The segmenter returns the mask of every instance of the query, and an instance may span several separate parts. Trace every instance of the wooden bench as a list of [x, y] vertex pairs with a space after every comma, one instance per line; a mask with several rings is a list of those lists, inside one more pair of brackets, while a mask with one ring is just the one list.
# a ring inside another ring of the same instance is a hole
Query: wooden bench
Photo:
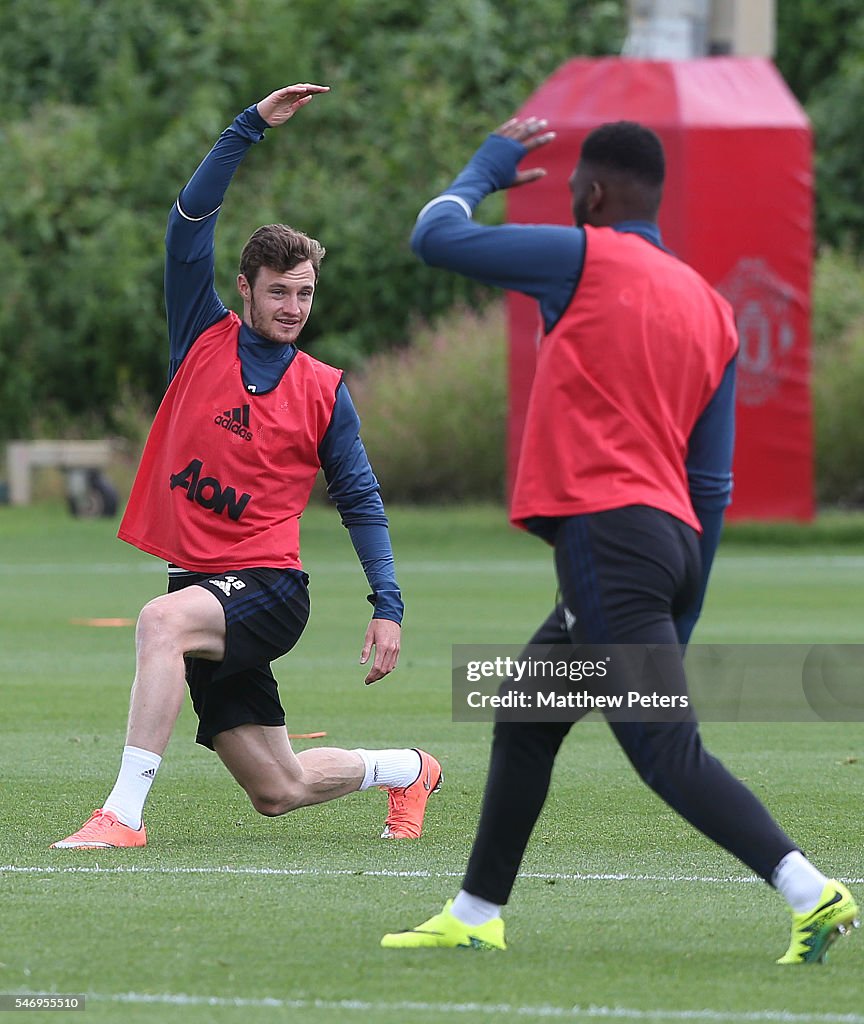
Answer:
[[66, 473], [69, 498], [87, 488], [88, 471], [101, 471], [107, 467], [115, 450], [115, 443], [110, 440], [83, 441], [49, 440], [13, 441], [7, 443], [7, 469], [10, 504], [17, 506], [27, 506], [31, 500], [31, 470], [36, 467], [47, 467], [58, 468]]

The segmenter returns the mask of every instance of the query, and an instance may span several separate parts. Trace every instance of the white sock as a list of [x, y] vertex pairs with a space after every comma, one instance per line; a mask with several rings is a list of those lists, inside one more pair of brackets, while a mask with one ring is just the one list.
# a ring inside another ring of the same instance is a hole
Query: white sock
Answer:
[[493, 919], [500, 917], [500, 906], [491, 902], [460, 889], [451, 906], [451, 914], [465, 924], [471, 926], [481, 925]]
[[143, 807], [162, 758], [154, 753], [132, 746], [124, 746], [120, 770], [113, 789], [103, 805], [103, 809], [113, 812], [122, 823], [136, 830], [141, 827]]
[[828, 879], [811, 864], [799, 850], [788, 853], [779, 863], [772, 874], [772, 883], [786, 900], [795, 913], [805, 913], [815, 908], [818, 903], [825, 885]]
[[391, 787], [398, 788], [410, 786], [420, 777], [421, 761], [419, 753], [413, 749], [369, 750], [358, 748], [353, 751], [361, 756], [365, 765], [365, 775], [359, 789], [363, 790], [374, 787]]

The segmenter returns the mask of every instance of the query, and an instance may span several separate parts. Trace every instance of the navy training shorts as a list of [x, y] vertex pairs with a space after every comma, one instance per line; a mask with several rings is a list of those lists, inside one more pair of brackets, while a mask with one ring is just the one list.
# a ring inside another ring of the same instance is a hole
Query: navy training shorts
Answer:
[[220, 573], [180, 573], [169, 576], [168, 594], [193, 585], [204, 587], [218, 598], [224, 609], [226, 626], [225, 657], [221, 662], [186, 656], [186, 678], [195, 711], [200, 721], [195, 741], [213, 750], [213, 737], [223, 731], [245, 724], [285, 726], [285, 714], [279, 698], [278, 685], [270, 666], [272, 662], [292, 649], [300, 638], [309, 617], [308, 575], [294, 569], [250, 568]]

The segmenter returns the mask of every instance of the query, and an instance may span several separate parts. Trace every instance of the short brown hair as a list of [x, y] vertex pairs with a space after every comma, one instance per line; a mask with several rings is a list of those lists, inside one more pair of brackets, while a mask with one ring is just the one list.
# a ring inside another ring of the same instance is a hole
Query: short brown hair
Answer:
[[239, 269], [252, 287], [262, 265], [280, 273], [290, 270], [305, 261], [311, 262], [317, 283], [320, 264], [326, 251], [318, 241], [302, 232], [284, 224], [262, 225], [250, 236], [241, 253]]

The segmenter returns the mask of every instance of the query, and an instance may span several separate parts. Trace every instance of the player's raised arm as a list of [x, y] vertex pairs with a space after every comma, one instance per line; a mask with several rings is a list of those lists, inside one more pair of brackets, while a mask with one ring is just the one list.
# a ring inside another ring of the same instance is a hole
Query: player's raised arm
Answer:
[[545, 168], [518, 169], [523, 158], [556, 139], [543, 118], [512, 119], [494, 129], [449, 186], [421, 209], [409, 242], [415, 254], [428, 265], [448, 269], [495, 287], [521, 292], [538, 300], [546, 331], [552, 328], [577, 287], [584, 255], [584, 237], [581, 231], [561, 225], [485, 224], [475, 222], [472, 215], [484, 198], [497, 191], [527, 185], [545, 176]]
[[227, 314], [227, 309], [215, 291], [214, 236], [217, 218], [226, 192], [235, 172], [251, 147], [263, 140], [266, 129], [283, 124], [316, 95], [330, 90], [328, 86], [299, 83], [278, 89], [240, 113], [222, 134], [181, 191], [171, 210], [166, 236], [165, 298], [169, 335], [170, 366], [168, 375], [173, 376], [195, 339], [207, 328]]

